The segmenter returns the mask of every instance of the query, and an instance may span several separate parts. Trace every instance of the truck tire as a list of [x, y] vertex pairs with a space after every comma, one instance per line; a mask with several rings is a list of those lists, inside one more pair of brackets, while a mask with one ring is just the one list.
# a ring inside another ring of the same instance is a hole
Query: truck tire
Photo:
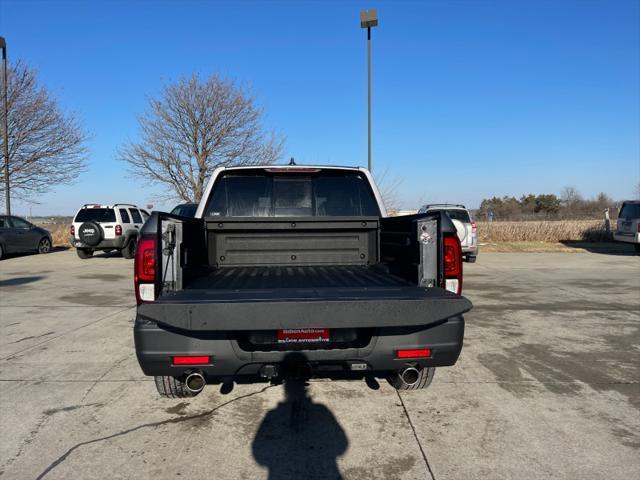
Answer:
[[92, 258], [94, 252], [90, 249], [78, 248], [76, 251], [79, 258], [83, 259], [87, 259]]
[[397, 390], [418, 390], [427, 388], [432, 382], [435, 372], [435, 367], [422, 368], [416, 367], [418, 370], [418, 377], [416, 382], [412, 384], [407, 384], [400, 375], [400, 371], [390, 371], [387, 377], [387, 381]]
[[122, 250], [122, 256], [127, 259], [133, 259], [135, 255], [137, 240], [135, 237], [131, 237], [125, 246]]
[[155, 385], [160, 396], [167, 398], [185, 398], [194, 397], [198, 393], [193, 393], [186, 389], [186, 385], [182, 378], [170, 376], [155, 376]]
[[466, 260], [469, 263], [475, 263], [477, 259], [477, 256], [475, 255], [467, 255]]

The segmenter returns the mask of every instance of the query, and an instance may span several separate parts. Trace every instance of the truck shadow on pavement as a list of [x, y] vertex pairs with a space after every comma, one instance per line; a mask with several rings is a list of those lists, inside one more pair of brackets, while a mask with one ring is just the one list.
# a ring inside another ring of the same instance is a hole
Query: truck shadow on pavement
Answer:
[[[346, 452], [349, 443], [345, 432], [329, 409], [324, 405], [313, 402], [307, 393], [307, 384], [303, 376], [284, 377], [285, 399], [272, 410], [267, 412], [254, 438], [252, 445], [252, 452], [257, 463], [268, 468], [269, 480], [295, 479], [299, 478], [312, 479], [341, 480], [342, 478], [337, 466], [337, 458]], [[167, 419], [142, 424], [74, 444], [55, 459], [37, 476], [35, 480], [41, 480], [65, 461], [76, 451], [90, 445], [122, 437], [143, 429], [154, 429], [162, 426], [192, 422], [210, 418], [219, 410], [226, 406], [250, 397], [259, 395], [275, 386], [269, 385], [261, 389], [247, 394], [238, 396], [194, 415], [177, 415]], [[306, 361], [302, 355], [294, 353], [287, 356], [286, 360]]]
[[296, 376], [284, 380], [285, 399], [272, 410], [267, 412], [258, 429], [252, 445], [253, 456], [258, 464], [268, 468], [268, 480], [280, 480], [297, 478], [334, 480], [343, 478], [338, 470], [337, 458], [345, 453], [349, 443], [345, 432], [329, 409], [325, 405], [313, 402], [307, 392], [307, 384], [304, 377]]

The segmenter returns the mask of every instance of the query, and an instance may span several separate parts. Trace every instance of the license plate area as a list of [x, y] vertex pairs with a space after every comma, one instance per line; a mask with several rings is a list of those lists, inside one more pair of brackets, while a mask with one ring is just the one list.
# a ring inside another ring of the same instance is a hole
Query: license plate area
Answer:
[[325, 328], [303, 328], [301, 329], [282, 329], [277, 331], [277, 344], [287, 344], [291, 343], [300, 344], [330, 342], [330, 330]]
[[301, 341], [300, 337], [294, 341], [290, 341], [294, 335], [290, 333], [285, 333], [288, 329], [278, 330], [235, 331], [234, 337], [243, 351], [286, 351], [309, 350], [326, 350], [352, 348], [364, 348], [372, 339], [373, 329], [327, 329], [307, 328], [302, 330], [321, 330], [321, 332], [307, 332], [298, 336], [312, 336]]

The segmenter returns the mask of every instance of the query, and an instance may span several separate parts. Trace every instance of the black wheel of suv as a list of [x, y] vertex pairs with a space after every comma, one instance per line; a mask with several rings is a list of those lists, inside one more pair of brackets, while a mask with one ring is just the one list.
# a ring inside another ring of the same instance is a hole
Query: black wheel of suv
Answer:
[[168, 398], [183, 398], [194, 397], [198, 393], [193, 393], [187, 390], [185, 382], [182, 378], [170, 376], [155, 376], [155, 385], [160, 396]]
[[135, 255], [137, 240], [134, 236], [128, 242], [122, 250], [122, 254], [124, 258], [129, 259], [133, 259]]
[[38, 253], [41, 254], [45, 254], [50, 252], [51, 250], [51, 241], [47, 238], [45, 237], [40, 240], [38, 247]]
[[401, 375], [401, 371], [390, 371], [387, 377], [387, 381], [397, 390], [418, 390], [427, 388], [432, 382], [435, 372], [435, 367], [424, 368], [420, 367], [416, 367], [412, 373], [411, 378], [408, 378], [409, 384]]
[[2, 259], [4, 255], [4, 251], [2, 246], [0, 243], [0, 260]]
[[466, 257], [466, 261], [469, 263], [475, 263], [477, 259], [477, 256], [475, 255], [469, 255]]
[[78, 234], [81, 241], [86, 245], [90, 247], [94, 247], [98, 245], [102, 240], [104, 236], [102, 229], [100, 225], [94, 222], [85, 222], [78, 228]]
[[635, 252], [638, 254], [640, 254], [640, 244], [634, 244]]
[[79, 258], [83, 259], [87, 259], [92, 258], [93, 254], [93, 250], [89, 249], [78, 248], [76, 251]]

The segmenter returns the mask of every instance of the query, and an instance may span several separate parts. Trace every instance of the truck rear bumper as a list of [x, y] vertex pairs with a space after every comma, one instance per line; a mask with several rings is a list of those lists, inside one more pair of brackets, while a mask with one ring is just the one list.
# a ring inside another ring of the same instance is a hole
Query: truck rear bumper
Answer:
[[615, 231], [613, 235], [614, 240], [621, 242], [632, 243], [636, 244], [640, 243], [640, 232], [636, 233], [630, 232], [623, 232]]
[[[170, 375], [179, 376], [195, 368], [202, 371], [211, 381], [221, 377], [256, 376], [264, 365], [271, 365], [283, 363], [292, 351], [247, 351], [240, 348], [231, 331], [206, 331], [182, 330], [160, 325], [138, 317], [134, 326], [134, 336], [138, 361], [144, 373], [150, 376]], [[448, 366], [456, 363], [463, 345], [464, 321], [462, 315], [457, 315], [440, 322], [426, 326], [384, 327], [377, 329], [369, 344], [361, 348], [295, 350], [296, 354], [303, 356], [305, 360], [319, 376], [351, 372], [354, 364], [358, 364], [358, 373], [373, 373], [399, 369], [411, 364], [425, 367]], [[172, 365], [172, 356], [211, 356], [210, 364], [196, 367]], [[432, 352], [430, 358], [410, 359], [396, 359], [397, 350], [430, 348]], [[361, 370], [364, 363], [367, 369]]]
[[77, 248], [82, 248], [94, 250], [123, 249], [125, 242], [125, 237], [121, 236], [114, 239], [104, 239], [100, 241], [100, 243], [94, 246], [90, 246], [85, 244], [79, 239], [71, 238], [71, 245]]

